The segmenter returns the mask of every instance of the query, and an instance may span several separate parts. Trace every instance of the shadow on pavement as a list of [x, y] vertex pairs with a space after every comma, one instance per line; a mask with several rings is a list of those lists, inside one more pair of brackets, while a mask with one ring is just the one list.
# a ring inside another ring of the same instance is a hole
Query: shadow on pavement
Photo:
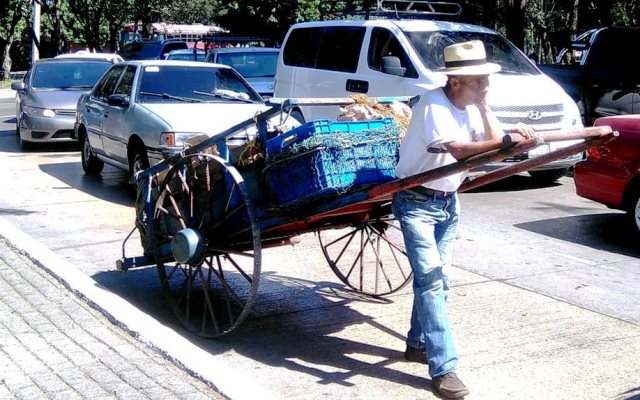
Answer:
[[514, 225], [519, 228], [557, 239], [568, 241], [596, 249], [633, 257], [640, 257], [640, 249], [638, 245], [640, 238], [632, 222], [625, 213], [619, 212], [610, 212], [612, 213], [583, 215], [556, 218], [523, 223]]
[[[83, 192], [106, 201], [125, 206], [134, 206], [135, 194], [132, 187], [128, 182], [128, 177], [126, 172], [106, 164], [101, 175], [96, 177], [85, 175], [81, 167], [80, 160], [76, 162], [72, 162], [45, 164], [40, 164], [41, 171]], [[61, 157], [54, 154], [50, 157]]]
[[[204, 350], [214, 355], [232, 350], [256, 362], [299, 372], [317, 377], [319, 383], [352, 386], [349, 380], [355, 376], [365, 376], [392, 381], [420, 389], [429, 388], [426, 371], [424, 376], [413, 375], [388, 366], [404, 361], [403, 356], [404, 347], [393, 349], [340, 337], [335, 334], [358, 324], [366, 324], [374, 327], [378, 334], [394, 338], [402, 344], [405, 339], [404, 333], [380, 324], [374, 319], [355, 310], [351, 305], [355, 302], [367, 302], [382, 308], [391, 303], [393, 299], [376, 299], [347, 290], [342, 284], [329, 281], [316, 282], [269, 273], [262, 273], [260, 289], [250, 316], [236, 330], [217, 340], [203, 339], [183, 329], [164, 302], [154, 303], [161, 296], [159, 280], [156, 276], [153, 286], [135, 286], [137, 282], [148, 282], [154, 279], [149, 274], [157, 274], [154, 267], [122, 273], [114, 271], [98, 273], [92, 277], [95, 281], [127, 300], [165, 325], [170, 327]], [[122, 279], [130, 279], [128, 290], [123, 288]]]

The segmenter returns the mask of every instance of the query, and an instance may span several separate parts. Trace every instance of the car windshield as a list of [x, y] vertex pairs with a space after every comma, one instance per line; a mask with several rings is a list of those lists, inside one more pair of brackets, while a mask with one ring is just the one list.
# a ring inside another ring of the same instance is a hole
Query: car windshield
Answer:
[[[192, 52], [183, 52], [179, 53], [170, 53], [167, 57], [168, 60], [179, 60], [194, 61], [194, 53]], [[205, 53], [201, 52], [197, 52], [197, 61], [204, 61], [205, 59]]]
[[203, 68], [187, 66], [163, 65], [145, 66], [140, 79], [138, 102], [143, 103], [170, 103], [190, 101], [190, 102], [263, 102], [257, 93], [241, 80], [239, 76], [233, 70], [226, 68]]
[[228, 65], [237, 70], [244, 78], [271, 77], [275, 76], [278, 54], [278, 52], [248, 52], [246, 53], [238, 52], [232, 53], [222, 53], [218, 55], [217, 63]]
[[34, 89], [80, 89], [84, 90], [92, 88], [97, 81], [112, 64], [105, 61], [84, 60], [80, 61], [67, 61], [38, 63], [35, 68], [31, 84]]
[[516, 47], [499, 35], [486, 33], [455, 31], [405, 31], [405, 33], [426, 67], [432, 70], [444, 68], [444, 61], [443, 56], [444, 48], [452, 44], [472, 40], [481, 40], [485, 46], [488, 61], [499, 64], [502, 67], [499, 73], [506, 74], [534, 75], [539, 73], [532, 64], [523, 54], [518, 51]]

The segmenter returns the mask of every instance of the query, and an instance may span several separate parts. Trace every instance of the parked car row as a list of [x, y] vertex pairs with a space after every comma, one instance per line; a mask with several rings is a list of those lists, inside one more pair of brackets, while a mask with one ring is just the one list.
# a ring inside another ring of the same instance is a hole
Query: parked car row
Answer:
[[163, 40], [148, 40], [136, 41], [125, 45], [121, 52], [122, 56], [127, 60], [157, 59], [203, 61], [228, 65], [236, 69], [265, 99], [273, 96], [275, 81], [274, 82], [279, 49], [271, 47], [220, 47], [214, 48], [208, 52], [195, 48], [189, 48], [187, 43], [174, 39], [167, 39]]
[[[433, 71], [442, 66], [442, 49], [450, 43], [478, 38], [486, 44], [488, 60], [502, 65], [501, 72], [492, 77], [491, 106], [506, 129], [519, 123], [532, 124], [538, 131], [581, 128], [582, 124], [576, 105], [558, 85], [547, 77], [519, 50], [499, 34], [489, 29], [467, 24], [418, 20], [366, 20], [362, 21], [326, 21], [296, 24], [287, 33], [282, 48], [215, 48], [207, 54], [175, 40], [135, 42], [121, 53], [131, 59], [124, 62], [119, 56], [82, 53], [37, 61], [22, 81], [11, 86], [17, 91], [17, 131], [23, 146], [33, 142], [78, 140], [82, 146], [82, 167], [87, 174], [100, 174], [105, 162], [133, 173], [179, 150], [188, 138], [200, 135], [211, 136], [265, 108], [264, 99], [274, 95], [278, 97], [344, 97], [358, 93], [374, 96], [414, 95], [443, 83], [444, 76]], [[640, 230], [638, 160], [636, 132], [640, 131], [640, 118], [600, 119], [596, 124], [620, 125], [621, 137], [611, 145], [589, 150], [586, 160], [577, 165], [575, 176], [578, 194], [615, 208], [629, 210]], [[583, 157], [579, 154], [531, 172], [532, 176], [553, 182]], [[338, 107], [300, 107], [291, 113], [297, 121], [338, 117]], [[529, 154], [488, 167], [493, 168], [556, 149], [542, 146]], [[231, 139], [230, 146], [248, 141], [256, 132], [245, 132], [244, 137]], [[135, 58], [154, 58], [144, 62]]]

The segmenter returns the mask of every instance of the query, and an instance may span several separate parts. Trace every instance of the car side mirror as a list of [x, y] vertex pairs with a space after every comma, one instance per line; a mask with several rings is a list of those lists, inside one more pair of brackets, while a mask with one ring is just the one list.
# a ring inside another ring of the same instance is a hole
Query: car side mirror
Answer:
[[126, 108], [130, 105], [129, 96], [125, 95], [117, 94], [115, 95], [110, 95], [107, 100], [108, 105], [118, 107]]
[[395, 56], [383, 56], [382, 59], [382, 72], [385, 73], [398, 76], [404, 76], [406, 69], [401, 66], [401, 63], [399, 58]]
[[18, 82], [13, 82], [11, 85], [11, 89], [15, 91], [23, 91], [25, 90], [25, 86], [24, 82], [20, 81]]

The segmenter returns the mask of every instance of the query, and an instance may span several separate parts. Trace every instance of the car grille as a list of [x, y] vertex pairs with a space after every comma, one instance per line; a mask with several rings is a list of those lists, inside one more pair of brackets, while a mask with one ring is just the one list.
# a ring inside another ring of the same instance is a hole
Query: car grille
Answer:
[[56, 114], [56, 115], [67, 116], [74, 116], [74, 118], [76, 114], [76, 110], [60, 109], [56, 109], [54, 110]]
[[32, 138], [37, 139], [41, 139], [47, 136], [48, 132], [40, 131], [31, 131], [31, 134]]
[[511, 126], [520, 123], [536, 127], [540, 127], [553, 128], [549, 125], [556, 125], [562, 122], [564, 111], [564, 104], [548, 104], [546, 105], [522, 106], [497, 106], [492, 108], [497, 118], [507, 129]]
[[51, 137], [54, 138], [73, 138], [74, 131], [72, 130], [59, 130]]

